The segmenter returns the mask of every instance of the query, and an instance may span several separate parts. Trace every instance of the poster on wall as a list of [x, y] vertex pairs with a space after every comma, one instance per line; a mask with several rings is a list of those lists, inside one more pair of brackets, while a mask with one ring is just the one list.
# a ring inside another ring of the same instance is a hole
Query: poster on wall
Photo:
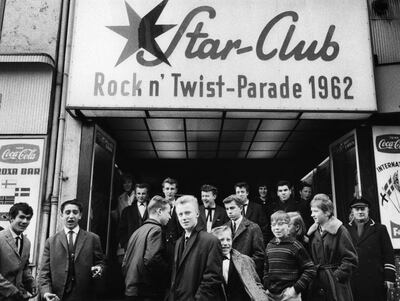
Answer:
[[[31, 246], [35, 246], [37, 220], [39, 213], [39, 208], [41, 189], [41, 180], [43, 172], [43, 154], [45, 138], [24, 139], [2, 138], [0, 141], [0, 225], [3, 229], [9, 227], [8, 212], [12, 205], [19, 202], [26, 202], [32, 207], [34, 213], [29, 226], [25, 232], [31, 242]], [[34, 258], [33, 255], [34, 248], [31, 248], [31, 258]]]
[[400, 185], [399, 181], [400, 167], [400, 126], [378, 126], [373, 128], [373, 136], [375, 163], [375, 169], [377, 181], [377, 186], [380, 210], [381, 221], [387, 228], [392, 241], [393, 247], [396, 249], [400, 249]]

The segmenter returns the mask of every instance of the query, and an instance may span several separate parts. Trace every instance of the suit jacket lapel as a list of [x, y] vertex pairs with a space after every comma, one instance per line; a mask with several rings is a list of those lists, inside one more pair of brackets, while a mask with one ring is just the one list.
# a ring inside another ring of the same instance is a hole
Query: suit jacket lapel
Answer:
[[11, 231], [8, 229], [6, 234], [6, 238], [7, 242], [14, 251], [18, 257], [19, 256], [20, 256], [17, 248], [15, 240], [12, 235]]
[[60, 240], [62, 245], [68, 253], [68, 248], [67, 235], [66, 235], [64, 230], [63, 229], [61, 233], [60, 231]]
[[[196, 230], [192, 230], [196, 232], [192, 232], [191, 236], [188, 241], [186, 246], [183, 251], [182, 255], [179, 261], [179, 268], [190, 251], [193, 246], [195, 241], [196, 241], [198, 233]], [[184, 242], [184, 238], [182, 238], [182, 243]]]
[[375, 227], [373, 227], [369, 224], [371, 223], [369, 222], [364, 225], [364, 230], [358, 242], [360, 243], [366, 239], [372, 234], [375, 232]]
[[235, 235], [233, 240], [235, 240], [240, 234], [246, 230], [247, 224], [247, 219], [243, 218], [240, 224], [239, 225], [238, 229], [236, 230]]
[[249, 202], [247, 206], [247, 210], [245, 216], [248, 220], [251, 215], [252, 215], [253, 209], [252, 204], [249, 200]]
[[75, 261], [78, 256], [81, 250], [87, 237], [87, 232], [81, 229], [80, 229], [77, 236], [76, 240], [75, 249]]
[[200, 212], [199, 214], [202, 221], [205, 226], [207, 225], [205, 211], [205, 207], [203, 206], [201, 206], [199, 210]]

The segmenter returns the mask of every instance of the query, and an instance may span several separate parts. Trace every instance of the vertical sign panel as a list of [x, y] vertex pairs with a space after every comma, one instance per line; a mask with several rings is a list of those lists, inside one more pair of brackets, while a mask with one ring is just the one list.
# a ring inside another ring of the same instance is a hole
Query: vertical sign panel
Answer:
[[378, 126], [373, 128], [373, 137], [375, 161], [375, 169], [377, 181], [377, 186], [380, 209], [380, 213], [382, 224], [386, 225], [394, 248], [400, 249], [400, 185], [399, 181], [400, 165], [400, 127], [396, 126], [390, 127]]
[[[33, 209], [34, 214], [30, 224], [25, 232], [34, 247], [35, 246], [36, 234], [36, 229], [39, 212], [39, 207], [41, 191], [41, 181], [43, 173], [43, 164], [44, 138], [30, 139], [24, 139], [2, 138], [0, 141], [0, 226], [4, 228], [9, 227], [8, 215], [8, 211], [13, 204], [19, 202], [27, 202]], [[32, 246], [31, 251], [31, 258], [33, 258], [33, 248]]]

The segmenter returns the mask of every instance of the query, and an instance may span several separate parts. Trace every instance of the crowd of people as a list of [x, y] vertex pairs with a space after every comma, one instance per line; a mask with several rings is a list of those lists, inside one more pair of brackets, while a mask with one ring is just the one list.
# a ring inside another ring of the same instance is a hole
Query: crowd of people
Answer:
[[[146, 301], [188, 301], [192, 300], [217, 301], [244, 301], [249, 300], [286, 301], [385, 301], [388, 290], [393, 287], [395, 279], [394, 253], [386, 227], [372, 220], [368, 214], [372, 204], [362, 196], [351, 201], [349, 211], [351, 218], [349, 222], [343, 222], [334, 216], [334, 205], [327, 194], [313, 194], [310, 184], [302, 183], [297, 198], [289, 181], [279, 181], [276, 186], [277, 200], [268, 200], [266, 184], [258, 186], [259, 198], [249, 201], [249, 185], [244, 182], [235, 184], [233, 194], [222, 199], [222, 206], [217, 205], [218, 189], [208, 183], [200, 187], [201, 203], [192, 195], [178, 195], [178, 181], [167, 177], [162, 183], [163, 196], [156, 195], [149, 200], [149, 185], [142, 183], [134, 185], [131, 176], [124, 179], [124, 193], [119, 197], [117, 207], [110, 213], [117, 225], [118, 254], [124, 281], [125, 300]], [[33, 214], [32, 208], [25, 203], [14, 204], [10, 210], [10, 228], [0, 231], [0, 300], [26, 300], [38, 294], [46, 301], [69, 300], [95, 300], [94, 279], [103, 277], [106, 272], [106, 259], [101, 247], [99, 235], [84, 230], [78, 225], [82, 215], [82, 204], [77, 200], [68, 200], [61, 205], [61, 218], [64, 228], [46, 241], [36, 282], [29, 268], [30, 241], [22, 234], [28, 226]]]

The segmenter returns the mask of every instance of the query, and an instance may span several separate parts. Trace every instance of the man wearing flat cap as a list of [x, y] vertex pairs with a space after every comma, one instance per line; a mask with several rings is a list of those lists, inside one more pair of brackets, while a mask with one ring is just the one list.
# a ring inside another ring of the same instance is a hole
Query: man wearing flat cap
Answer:
[[393, 287], [395, 279], [395, 275], [394, 254], [392, 244], [387, 230], [385, 226], [376, 222], [369, 217], [370, 202], [362, 196], [361, 198], [354, 198], [350, 204], [352, 217], [351, 221], [346, 225], [358, 254], [359, 260], [359, 264], [358, 268], [352, 276], [351, 282], [354, 301], [382, 301], [386, 300], [386, 294], [389, 288]]

